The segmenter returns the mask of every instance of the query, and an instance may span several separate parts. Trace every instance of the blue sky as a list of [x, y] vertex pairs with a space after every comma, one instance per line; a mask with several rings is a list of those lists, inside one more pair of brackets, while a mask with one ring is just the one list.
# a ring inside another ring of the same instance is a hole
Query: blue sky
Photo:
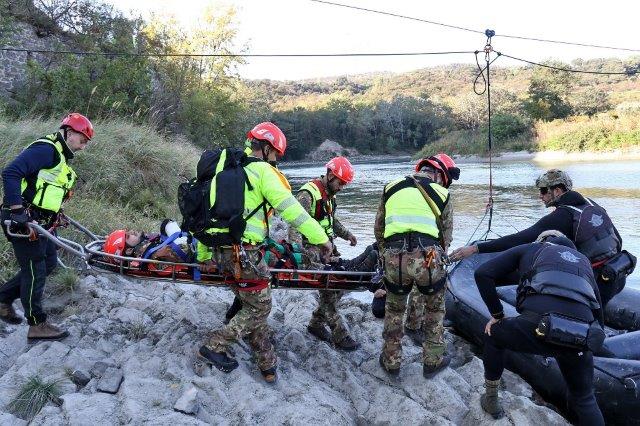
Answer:
[[[134, 9], [145, 15], [154, 12], [174, 14], [184, 26], [193, 25], [203, 8], [209, 4], [233, 6], [237, 12], [238, 46], [246, 45], [251, 53], [338, 53], [361, 52], [415, 52], [483, 49], [485, 39], [482, 35], [317, 3], [307, 0], [239, 0], [233, 1], [197, 0], [107, 0], [118, 8], [126, 11]], [[640, 49], [637, 22], [640, 10], [640, 1], [613, 1], [597, 3], [569, 0], [506, 1], [480, 2], [462, 1], [386, 0], [332, 0], [338, 2], [481, 30], [492, 28], [498, 33]], [[451, 56], [351, 58], [251, 59], [238, 70], [245, 78], [298, 79], [382, 71], [399, 72], [448, 63], [473, 63], [473, 55]], [[536, 61], [553, 58], [569, 61], [576, 58], [616, 57], [625, 58], [640, 53], [557, 45], [496, 37], [493, 42], [494, 48], [510, 55]], [[515, 65], [506, 58], [501, 58], [495, 65]]]

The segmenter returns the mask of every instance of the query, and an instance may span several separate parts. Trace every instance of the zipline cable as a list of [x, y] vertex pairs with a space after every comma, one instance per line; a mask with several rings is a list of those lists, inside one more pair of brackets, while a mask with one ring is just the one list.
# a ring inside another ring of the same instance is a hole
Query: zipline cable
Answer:
[[[444, 27], [469, 32], [484, 34], [484, 32], [480, 30], [449, 24], [409, 16], [395, 13], [372, 9], [355, 6], [323, 0], [309, 0], [313, 2], [373, 13], [421, 22]], [[640, 49], [627, 48], [594, 44], [556, 40], [505, 34], [495, 34], [494, 37], [499, 37], [522, 40], [555, 44], [559, 44], [586, 47], [633, 52], [640, 52]]]
[[24, 48], [1, 47], [0, 51], [20, 52], [29, 53], [41, 53], [62, 54], [82, 56], [148, 57], [236, 57], [259, 58], [288, 58], [329, 57], [365, 57], [388, 56], [417, 56], [438, 55], [461, 54], [473, 54], [475, 51], [450, 51], [428, 52], [373, 52], [369, 53], [365, 52], [353, 53], [317, 53], [283, 54], [275, 53], [257, 54], [249, 53], [245, 54], [227, 53], [146, 53], [114, 52], [79, 51], [61, 50], [28, 49]]
[[640, 71], [636, 69], [635, 70], [630, 68], [623, 72], [612, 72], [598, 71], [580, 70], [569, 68], [559, 67], [542, 63], [540, 63], [529, 60], [516, 57], [503, 53], [497, 52], [498, 54], [511, 59], [522, 62], [530, 64], [536, 66], [547, 68], [560, 71], [574, 73], [590, 74], [599, 75], [621, 75], [630, 76], [637, 75]]

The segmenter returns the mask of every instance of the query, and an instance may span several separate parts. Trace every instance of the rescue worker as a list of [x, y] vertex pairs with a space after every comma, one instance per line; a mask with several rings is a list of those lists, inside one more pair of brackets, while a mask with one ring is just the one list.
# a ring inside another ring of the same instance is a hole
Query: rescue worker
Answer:
[[[2, 228], [11, 243], [20, 268], [18, 273], [0, 287], [0, 319], [12, 324], [19, 324], [22, 320], [16, 313], [13, 307], [13, 301], [20, 297], [29, 329], [27, 335], [28, 341], [61, 339], [68, 336], [68, 332], [48, 322], [42, 307], [42, 299], [46, 278], [57, 266], [56, 244], [45, 238], [40, 238], [28, 228], [28, 223], [35, 222], [48, 229], [54, 225], [63, 203], [71, 196], [77, 176], [68, 163], [74, 156], [75, 152], [83, 150], [94, 135], [94, 130], [90, 121], [84, 116], [78, 113], [71, 113], [62, 120], [59, 131], [45, 136], [29, 144], [2, 172], [4, 196], [2, 211]], [[10, 220], [8, 230], [12, 233], [30, 234], [29, 238], [10, 237], [4, 220]]]
[[540, 233], [546, 230], [558, 230], [568, 237], [591, 262], [602, 299], [603, 307], [618, 293], [623, 289], [626, 283], [626, 274], [620, 274], [619, 278], [613, 282], [606, 281], [600, 273], [601, 267], [610, 259], [620, 253], [622, 246], [622, 238], [613, 224], [606, 210], [591, 200], [572, 190], [573, 182], [566, 172], [552, 168], [540, 176], [536, 181], [540, 198], [547, 207], [555, 207], [554, 211], [543, 217], [532, 226], [520, 232], [489, 241], [480, 242], [453, 250], [451, 260], [461, 260], [475, 253], [499, 252], [521, 244], [533, 242]]
[[425, 338], [423, 344], [423, 377], [430, 378], [449, 365], [451, 358], [446, 352], [443, 324], [445, 309], [445, 299], [446, 277], [441, 258], [452, 239], [453, 211], [447, 187], [453, 179], [459, 179], [459, 171], [452, 159], [443, 153], [417, 161], [414, 174], [394, 181], [385, 186], [374, 224], [374, 233], [382, 253], [386, 294], [385, 315], [383, 335], [384, 342], [379, 362], [389, 374], [398, 375], [402, 357], [403, 318], [407, 304], [407, 296], [415, 286], [422, 295], [414, 303], [420, 314]]
[[[424, 310], [426, 305], [426, 296], [421, 293], [415, 285], [410, 292], [408, 302], [404, 330], [404, 334], [410, 337], [414, 344], [422, 346], [425, 338], [425, 334], [423, 327]], [[459, 178], [459, 170], [452, 158], [445, 154], [441, 153], [433, 157], [433, 160], [426, 159], [420, 160], [419, 165], [429, 161], [435, 162], [436, 160], [440, 161], [440, 165], [446, 168], [449, 172], [452, 178], [447, 180], [441, 180], [439, 183], [446, 188], [449, 188], [453, 180]], [[372, 303], [372, 311], [375, 317], [380, 318], [385, 318], [386, 291], [382, 282], [370, 290], [374, 292], [374, 297]], [[445, 241], [447, 245], [445, 249], [448, 249], [449, 241]]]
[[[274, 123], [266, 122], [257, 125], [247, 133], [252, 152], [246, 163], [242, 165], [247, 177], [244, 196], [246, 224], [242, 238], [241, 252], [246, 253], [239, 259], [236, 251], [230, 246], [213, 247], [209, 252], [198, 247], [197, 256], [199, 263], [213, 257], [224, 273], [241, 273], [240, 281], [230, 286], [235, 295], [242, 303], [242, 309], [223, 327], [213, 332], [207, 344], [199, 348], [199, 355], [205, 360], [224, 372], [230, 372], [238, 366], [238, 362], [227, 353], [230, 346], [240, 337], [248, 337], [249, 342], [256, 354], [258, 366], [265, 380], [270, 383], [277, 381], [276, 356], [270, 338], [270, 331], [266, 321], [272, 305], [270, 288], [268, 284], [269, 272], [260, 252], [260, 245], [268, 234], [268, 212], [257, 207], [266, 202], [286, 221], [304, 235], [311, 244], [320, 245], [322, 256], [328, 256], [333, 247], [322, 227], [310, 216], [293, 196], [287, 179], [273, 166], [286, 150], [286, 137]], [[223, 236], [228, 229], [209, 229], [208, 233], [217, 237]], [[215, 197], [216, 191], [212, 187], [211, 198]], [[215, 199], [210, 204], [214, 205]]]
[[[307, 212], [321, 225], [333, 245], [332, 260], [338, 261], [339, 254], [333, 240], [337, 237], [349, 241], [351, 246], [356, 246], [357, 238], [341, 223], [335, 215], [337, 205], [335, 195], [354, 179], [354, 171], [352, 165], [346, 157], [338, 156], [325, 163], [326, 174], [310, 181], [303, 185], [297, 193], [296, 198]], [[344, 292], [340, 291], [319, 291], [318, 306], [313, 312], [307, 328], [308, 332], [323, 341], [329, 342], [333, 341], [336, 347], [349, 351], [355, 350], [360, 346], [352, 337], [338, 311], [337, 306]], [[296, 231], [290, 228], [289, 241], [302, 244], [308, 261], [316, 266], [307, 265], [313, 269], [322, 268], [322, 262], [317, 247], [311, 245]], [[331, 331], [326, 329], [327, 324]]]
[[[486, 389], [480, 400], [482, 409], [497, 419], [504, 415], [498, 395], [500, 380], [504, 367], [505, 350], [535, 354], [555, 358], [568, 389], [570, 405], [575, 412], [581, 425], [604, 425], [603, 417], [595, 399], [593, 384], [593, 354], [590, 348], [571, 348], [562, 346], [545, 337], [545, 328], [553, 327], [552, 323], [543, 321], [543, 317], [553, 313], [571, 317], [572, 324], [562, 323], [562, 333], [588, 329], [596, 349], [604, 341], [603, 317], [598, 290], [589, 259], [577, 250], [570, 240], [557, 231], [547, 231], [540, 235], [538, 242], [519, 245], [504, 252], [481, 265], [475, 272], [475, 279], [481, 296], [492, 317], [485, 326], [483, 363]], [[519, 316], [506, 318], [496, 290], [496, 284], [515, 271], [520, 277], [516, 306]], [[591, 324], [576, 329], [575, 324]]]

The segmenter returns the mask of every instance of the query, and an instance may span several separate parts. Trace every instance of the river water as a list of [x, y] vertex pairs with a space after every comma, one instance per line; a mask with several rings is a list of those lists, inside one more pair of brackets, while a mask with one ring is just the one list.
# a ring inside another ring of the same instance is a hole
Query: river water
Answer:
[[[557, 167], [569, 173], [573, 180], [575, 189], [585, 196], [593, 199], [607, 210], [623, 239], [623, 247], [635, 255], [640, 255], [640, 170], [640, 161], [587, 162], [542, 164], [525, 161], [493, 163], [494, 212], [490, 236], [494, 237], [509, 234], [527, 227], [549, 212], [540, 201], [534, 183], [535, 179], [548, 168]], [[412, 170], [413, 162], [408, 159], [390, 159], [384, 163], [379, 161], [355, 164], [355, 180], [337, 195], [338, 217], [358, 237], [358, 246], [352, 247], [340, 239], [337, 245], [345, 258], [354, 257], [369, 244], [374, 241], [373, 228], [375, 213], [379, 204], [383, 186], [391, 180], [402, 177]], [[461, 165], [461, 178], [450, 187], [454, 206], [454, 227], [452, 248], [465, 244], [468, 240], [481, 237], [487, 230], [487, 218], [482, 222], [489, 195], [489, 166], [485, 163], [465, 163]], [[316, 165], [283, 165], [282, 170], [289, 179], [294, 190], [309, 180], [324, 173], [325, 169]], [[640, 288], [640, 272], [636, 271], [628, 280], [628, 285]]]

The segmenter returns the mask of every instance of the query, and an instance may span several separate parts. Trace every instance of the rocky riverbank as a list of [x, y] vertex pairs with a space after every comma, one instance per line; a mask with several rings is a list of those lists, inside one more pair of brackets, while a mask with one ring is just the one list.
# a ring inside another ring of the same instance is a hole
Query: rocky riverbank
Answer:
[[[450, 351], [455, 354], [452, 366], [431, 380], [422, 379], [420, 349], [404, 338], [405, 357], [401, 375], [396, 379], [389, 378], [378, 365], [382, 323], [371, 315], [368, 304], [350, 297], [343, 299], [341, 310], [362, 347], [354, 353], [341, 352], [307, 334], [305, 327], [315, 303], [315, 292], [276, 290], [270, 322], [279, 360], [280, 379], [276, 385], [265, 384], [253, 363], [251, 352], [245, 342], [233, 346], [241, 367], [228, 375], [197, 362], [195, 352], [209, 331], [219, 326], [233, 294], [226, 290], [170, 283], [131, 281], [115, 275], [86, 276], [72, 293], [46, 299], [55, 319], [67, 327], [72, 335], [61, 342], [26, 343], [27, 325], [1, 327], [0, 338], [0, 420], [3, 425], [21, 425], [27, 422], [9, 413], [7, 407], [27, 381], [34, 376], [56, 383], [60, 396], [47, 404], [32, 420], [31, 425], [132, 424], [163, 424], [186, 425], [213, 424], [447, 424], [478, 425], [495, 423], [479, 407], [479, 396], [482, 389], [482, 364], [463, 340], [448, 332], [446, 336]], [[565, 420], [553, 411], [532, 401], [532, 389], [514, 374], [506, 373], [503, 395], [508, 416], [499, 424], [566, 424]]]

